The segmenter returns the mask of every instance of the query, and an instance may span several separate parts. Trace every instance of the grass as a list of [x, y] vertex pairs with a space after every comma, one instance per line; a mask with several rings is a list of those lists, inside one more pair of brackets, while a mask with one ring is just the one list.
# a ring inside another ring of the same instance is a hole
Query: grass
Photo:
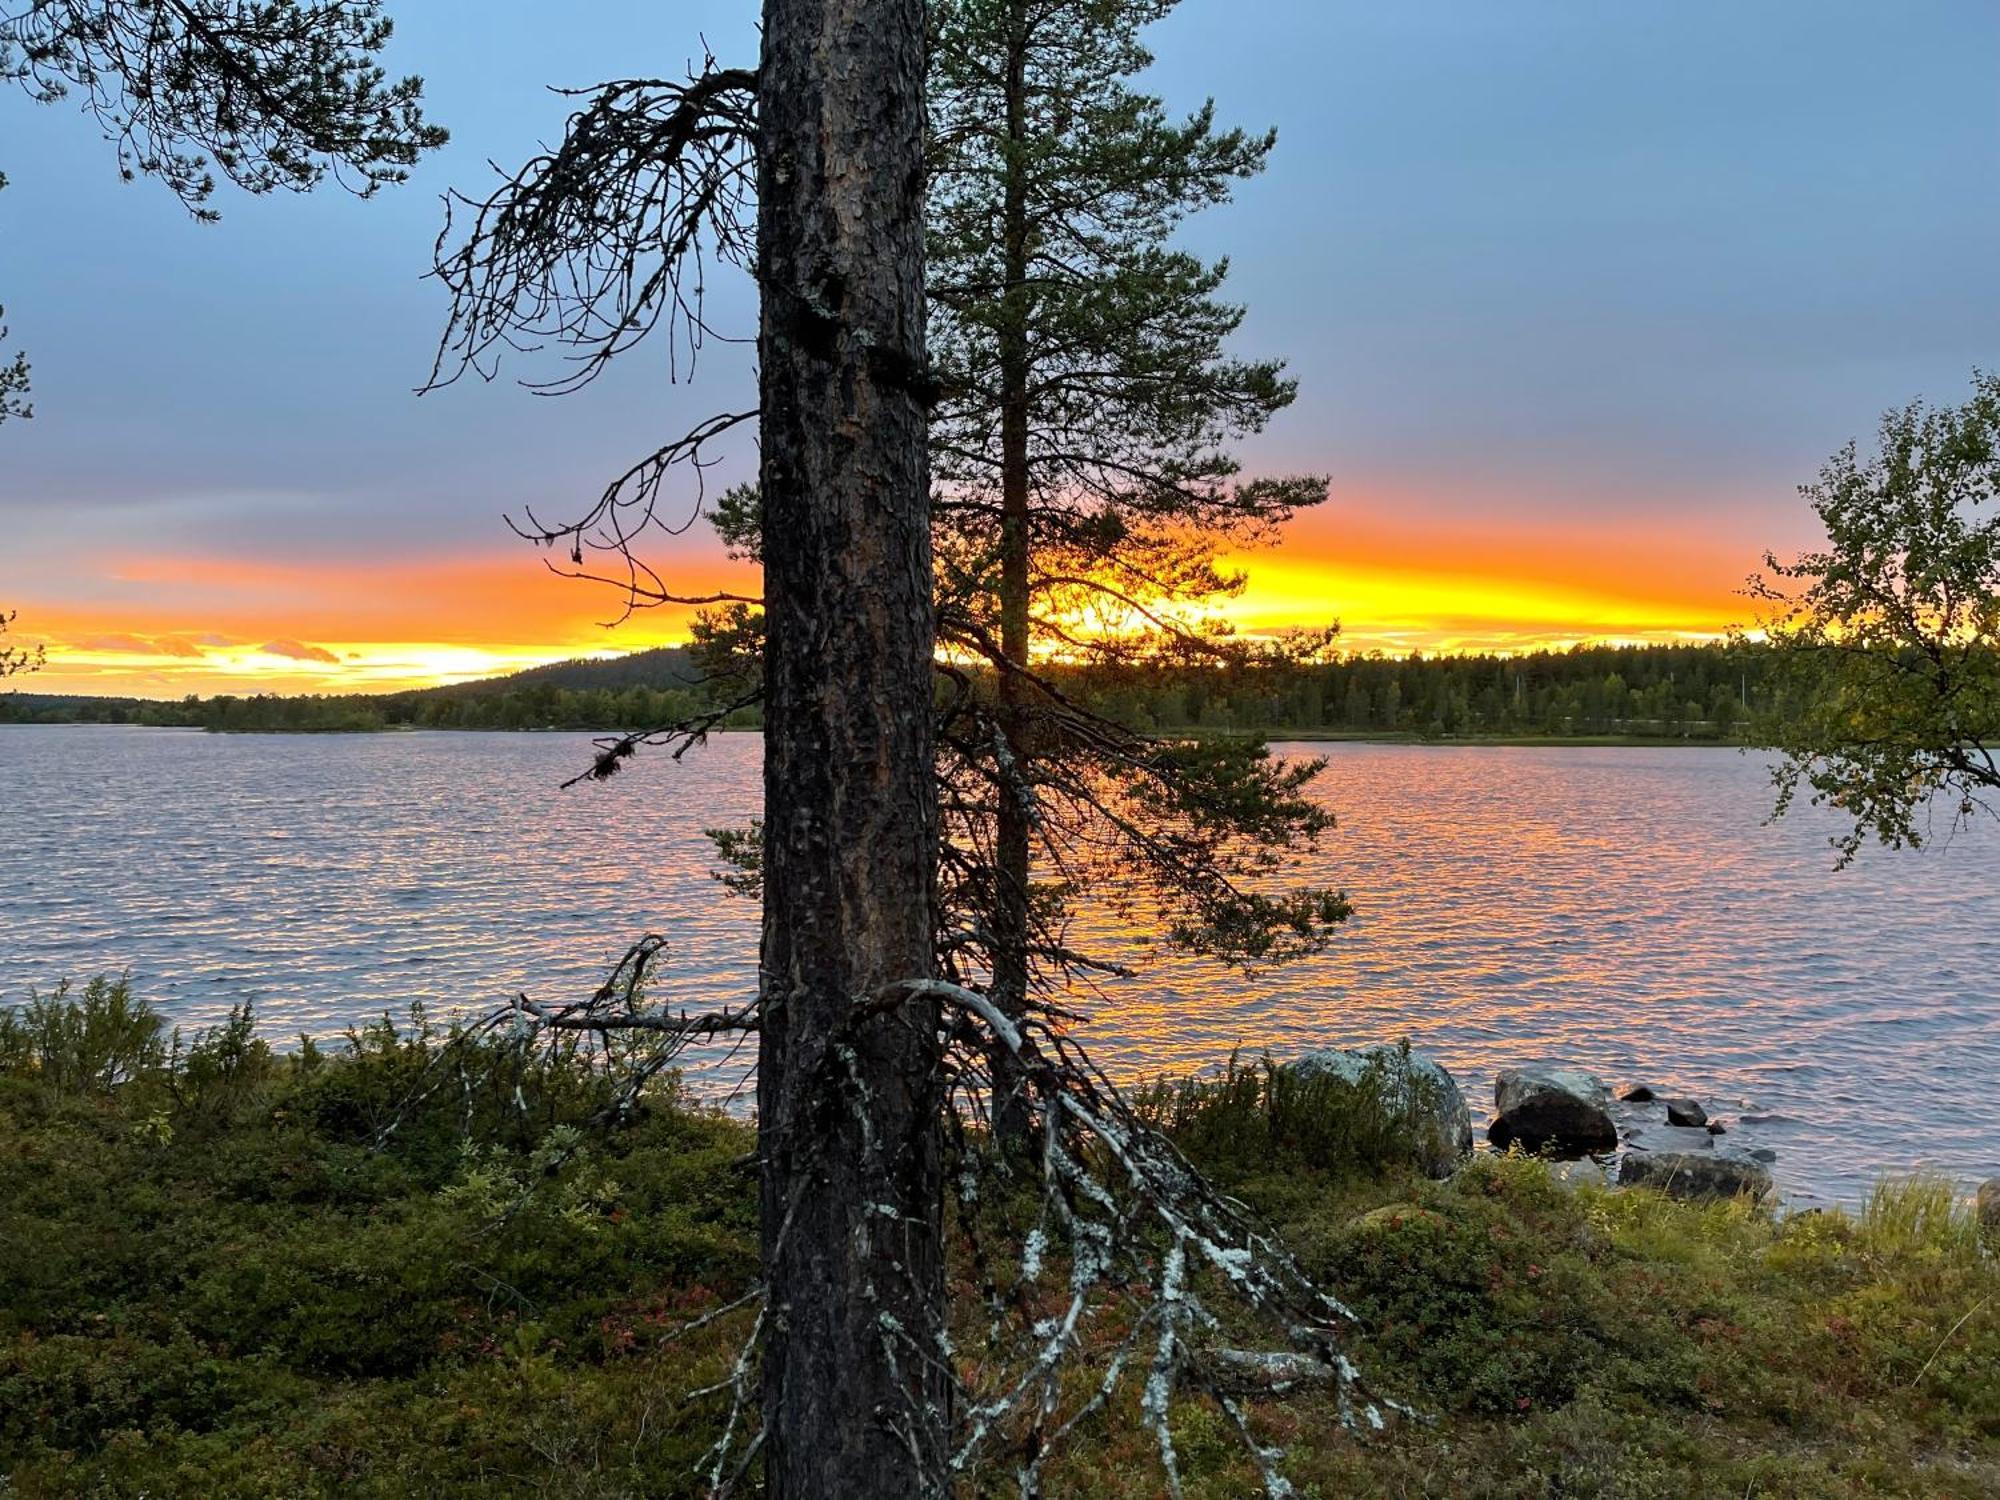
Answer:
[[[755, 1210], [746, 1129], [665, 1089], [624, 1125], [594, 1126], [608, 1086], [577, 1057], [475, 1057], [415, 1110], [398, 1109], [420, 1078], [437, 1078], [445, 1035], [422, 1023], [359, 1029], [341, 1045], [273, 1054], [245, 1015], [196, 1037], [175, 1037], [123, 984], [100, 982], [0, 1018], [0, 1495], [14, 1496], [675, 1496], [700, 1493], [691, 1472], [721, 1413], [683, 1394], [719, 1378], [743, 1329], [735, 1315], [674, 1338], [688, 1319], [724, 1306], [755, 1278]], [[1164, 1085], [1146, 1103], [1198, 1162], [1281, 1229], [1302, 1260], [1361, 1315], [1354, 1356], [1382, 1384], [1429, 1415], [1363, 1443], [1345, 1437], [1322, 1398], [1305, 1394], [1256, 1408], [1258, 1431], [1290, 1448], [1288, 1472], [1303, 1497], [1993, 1496], [2000, 1490], [2000, 1270], [1944, 1183], [1886, 1183], [1863, 1210], [1775, 1220], [1739, 1204], [1694, 1207], [1642, 1191], [1566, 1190], [1528, 1158], [1485, 1157], [1441, 1184], [1421, 1179], [1358, 1113], [1315, 1126], [1308, 1097], [1273, 1091], [1262, 1071], [1240, 1066], [1215, 1085]], [[1162, 1490], [1154, 1452], [1127, 1403], [1086, 1426], [1048, 1491], [1087, 1500], [1153, 1500]], [[1190, 1497], [1221, 1500], [1255, 1492], [1222, 1413], [1188, 1400], [1173, 1413]], [[1010, 1493], [999, 1472], [979, 1476], [967, 1493]]]

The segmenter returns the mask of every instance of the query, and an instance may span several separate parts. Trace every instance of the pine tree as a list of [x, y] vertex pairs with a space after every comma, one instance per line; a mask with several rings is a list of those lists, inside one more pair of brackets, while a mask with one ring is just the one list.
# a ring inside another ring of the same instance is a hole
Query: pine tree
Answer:
[[945, 1341], [940, 1020], [937, 1001], [907, 988], [931, 978], [935, 810], [931, 748], [932, 593], [925, 434], [922, 198], [923, 0], [766, 0], [757, 151], [761, 481], [766, 549], [764, 916], [757, 1086], [765, 1306], [762, 1407], [764, 1492], [778, 1500], [867, 1495], [941, 1495], [950, 1487], [950, 1383], [934, 1353]]
[[[1278, 962], [1320, 950], [1348, 908], [1337, 891], [1263, 889], [1288, 856], [1332, 822], [1307, 791], [1318, 761], [1274, 762], [1261, 738], [1160, 739], [1103, 711], [1116, 692], [1091, 692], [1092, 710], [1044, 668], [1051, 659], [1092, 666], [1098, 688], [1152, 684], [1182, 668], [1242, 683], [1280, 675], [1329, 644], [1331, 631], [1281, 643], [1234, 640], [1214, 611], [1245, 584], [1224, 554], [1270, 541], [1297, 510], [1326, 498], [1321, 475], [1243, 479], [1230, 444], [1260, 430], [1296, 393], [1278, 361], [1234, 359], [1226, 347], [1245, 313], [1219, 296], [1228, 271], [1173, 246], [1176, 227], [1264, 168], [1275, 137], [1218, 128], [1211, 104], [1180, 121], [1130, 80], [1151, 61], [1138, 36], [1177, 0], [942, 0], [931, 7], [928, 252], [930, 343], [940, 398], [931, 420], [939, 636], [954, 656], [941, 731], [943, 962], [948, 974], [984, 983], [1011, 1013], [1083, 972], [1116, 967], [1065, 942], [1064, 926], [1085, 889], [1182, 945], [1230, 961]], [[720, 674], [753, 681], [761, 621], [749, 603], [700, 622], [706, 658]], [[762, 562], [756, 492], [745, 487], [723, 495], [712, 518], [739, 557]]]
[[1152, 61], [1139, 36], [1178, 0], [941, 0], [932, 6], [930, 260], [932, 344], [942, 396], [931, 427], [939, 490], [940, 623], [945, 638], [990, 669], [994, 703], [970, 695], [944, 738], [961, 762], [946, 775], [964, 871], [960, 884], [995, 995], [1018, 1011], [1036, 980], [1056, 981], [1068, 968], [1061, 889], [1030, 884], [1037, 853], [1075, 889], [1089, 870], [1124, 869], [1127, 897], [1144, 887], [1180, 941], [1225, 958], [1281, 958], [1315, 950], [1346, 909], [1331, 891], [1256, 896], [1246, 882], [1327, 824], [1304, 790], [1316, 765], [1275, 765], [1261, 743], [1151, 744], [1130, 725], [1076, 711], [1037, 668], [1051, 655], [1141, 675], [1193, 660], [1270, 671], [1271, 657], [1229, 640], [1212, 611], [1245, 581], [1222, 564], [1224, 553], [1268, 540], [1298, 509], [1324, 500], [1327, 481], [1314, 475], [1243, 480], [1230, 444], [1262, 429], [1296, 394], [1279, 361], [1235, 359], [1227, 347], [1245, 312], [1220, 296], [1228, 270], [1174, 246], [1177, 226], [1263, 169], [1276, 137], [1217, 127], [1212, 102], [1180, 120], [1132, 81]]
[[[490, 370], [506, 347], [554, 342], [576, 362], [560, 389], [584, 383], [663, 322], [700, 339], [704, 266], [753, 266], [761, 302], [759, 408], [715, 415], [629, 467], [573, 520], [520, 526], [586, 578], [605, 556], [630, 605], [729, 603], [709, 627], [710, 662], [737, 646], [726, 703], [683, 724], [602, 740], [592, 775], [610, 775], [644, 743], [684, 750], [746, 701], [766, 709], [766, 820], [759, 838], [723, 837], [766, 909], [758, 996], [677, 1012], [647, 990], [665, 938], [644, 938], [589, 999], [546, 1006], [524, 997], [467, 1033], [525, 1044], [566, 1033], [654, 1037], [633, 1089], [700, 1038], [756, 1029], [765, 1273], [761, 1313], [727, 1384], [736, 1398], [710, 1472], [724, 1486], [760, 1459], [772, 1494], [938, 1494], [1004, 1451], [1027, 1493], [1076, 1416], [1062, 1417], [1075, 1366], [1095, 1358], [1075, 1330], [1117, 1302], [1151, 1352], [1122, 1346], [1088, 1379], [1095, 1411], [1130, 1377], [1171, 1482], [1174, 1392], [1242, 1393], [1240, 1372], [1329, 1387], [1350, 1427], [1380, 1424], [1342, 1347], [1344, 1314], [1269, 1237], [1138, 1117], [1049, 1008], [1007, 1013], [990, 992], [993, 787], [1027, 769], [998, 727], [995, 666], [1012, 670], [978, 589], [975, 487], [945, 476], [965, 532], [929, 521], [921, 410], [940, 390], [924, 350], [920, 154], [915, 0], [765, 0], [765, 61], [755, 72], [706, 63], [683, 84], [632, 78], [585, 91], [561, 141], [480, 199], [457, 199], [437, 268], [454, 301], [436, 378]], [[1090, 711], [1020, 663], [1035, 785], [1026, 797], [1048, 853], [1070, 864], [1134, 851], [1183, 942], [1241, 958], [1306, 952], [1345, 909], [1334, 893], [1264, 894], [1249, 883], [1322, 822], [1302, 790], [1313, 769], [1273, 767], [1260, 747], [1161, 744]], [[1253, 531], [1283, 515], [1282, 485], [1239, 485], [1214, 443], [1237, 429], [1224, 401], [1155, 454], [1156, 480], [1076, 528], [1124, 526], [1176, 585], [1048, 581], [1054, 587], [1177, 610], [1228, 587], [1200, 540], [1167, 535], [1189, 520]], [[752, 421], [762, 428], [761, 484], [722, 497], [724, 533], [765, 567], [765, 600], [679, 595], [638, 555], [648, 530], [685, 530], [687, 510], [661, 508], [684, 477], [698, 515], [713, 444]], [[953, 1357], [943, 1294], [942, 1195], [949, 1190], [991, 1317], [978, 1360]], [[1180, 629], [1103, 638], [1093, 659], [1115, 666], [1222, 646], [1193, 620]], [[1028, 960], [1045, 981], [1100, 961], [1062, 949], [1054, 897], [1030, 904]], [[1041, 1126], [1041, 1150], [996, 1157], [977, 1126], [996, 1094]], [[1286, 1346], [1280, 1354], [1221, 1349], [1209, 1295], [1226, 1296]], [[1241, 1432], [1271, 1496], [1287, 1492], [1275, 1453]], [[761, 1338], [763, 1430], [746, 1444], [744, 1426]], [[1218, 351], [1237, 314], [1213, 307], [1206, 346]], [[1023, 1243], [1064, 1249], [1002, 1271]], [[1025, 1241], [1005, 1204], [1035, 1204]], [[1148, 398], [1164, 426], [1177, 403], [1163, 391]], [[938, 549], [951, 552], [943, 589], [930, 573]], [[1276, 394], [1272, 369], [1238, 383]], [[1235, 652], [1228, 670], [1257, 671], [1252, 652]], [[943, 803], [962, 837], [939, 840]], [[995, 1230], [1010, 1242], [997, 1258], [980, 1239]], [[1213, 291], [1215, 267], [1181, 282]]]

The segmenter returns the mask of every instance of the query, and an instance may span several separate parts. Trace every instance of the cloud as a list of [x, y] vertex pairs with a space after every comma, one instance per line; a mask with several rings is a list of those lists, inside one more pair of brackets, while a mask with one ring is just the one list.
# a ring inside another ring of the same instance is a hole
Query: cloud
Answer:
[[339, 657], [324, 648], [289, 639], [266, 642], [260, 649], [265, 653], [299, 661], [317, 662], [338, 665]]
[[79, 651], [173, 657], [184, 659], [201, 659], [204, 653], [197, 646], [184, 639], [169, 637], [149, 639], [129, 634], [112, 634], [91, 637], [77, 642], [74, 648]]

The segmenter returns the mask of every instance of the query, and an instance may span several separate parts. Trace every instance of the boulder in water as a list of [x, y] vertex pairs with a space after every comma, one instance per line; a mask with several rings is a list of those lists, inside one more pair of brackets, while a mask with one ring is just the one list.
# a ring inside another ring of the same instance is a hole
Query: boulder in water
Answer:
[[1657, 1189], [1676, 1199], [1689, 1201], [1733, 1198], [1745, 1194], [1760, 1199], [1772, 1190], [1773, 1178], [1761, 1164], [1744, 1158], [1718, 1153], [1698, 1153], [1630, 1151], [1622, 1159], [1618, 1177], [1619, 1186], [1642, 1186]]
[[1373, 1072], [1379, 1077], [1383, 1101], [1392, 1108], [1409, 1111], [1413, 1119], [1416, 1155], [1421, 1166], [1433, 1177], [1448, 1177], [1472, 1151], [1472, 1127], [1468, 1103], [1450, 1072], [1429, 1055], [1400, 1045], [1382, 1044], [1359, 1050], [1327, 1049], [1306, 1054], [1288, 1065], [1301, 1078], [1333, 1077], [1357, 1087]]
[[1670, 1098], [1666, 1103], [1666, 1123], [1699, 1128], [1708, 1122], [1708, 1111], [1690, 1098]]
[[1709, 1122], [1703, 1106], [1693, 1099], [1671, 1097], [1665, 1100], [1668, 1124], [1684, 1127], [1703, 1127]]
[[1646, 1085], [1641, 1084], [1630, 1088], [1619, 1096], [1620, 1102], [1629, 1103], [1641, 1103], [1652, 1102], [1658, 1097], [1653, 1089]]
[[1546, 1150], [1562, 1157], [1614, 1150], [1617, 1144], [1617, 1130], [1610, 1111], [1609, 1091], [1601, 1079], [1581, 1070], [1547, 1064], [1502, 1070], [1495, 1086], [1496, 1116], [1487, 1133], [1495, 1146], [1503, 1149], [1518, 1143], [1524, 1150], [1538, 1155]]

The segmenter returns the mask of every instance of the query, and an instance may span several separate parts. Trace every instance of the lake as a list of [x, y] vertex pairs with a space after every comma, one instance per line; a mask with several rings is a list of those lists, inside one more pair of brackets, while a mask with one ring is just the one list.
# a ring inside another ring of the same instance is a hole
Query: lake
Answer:
[[[1328, 759], [1319, 790], [1341, 823], [1301, 876], [1346, 887], [1358, 912], [1329, 955], [1248, 979], [1187, 958], [1161, 958], [1087, 1002], [1092, 1050], [1121, 1079], [1215, 1065], [1233, 1048], [1276, 1054], [1409, 1037], [1454, 1070], [1483, 1123], [1496, 1068], [1543, 1057], [1697, 1096], [1730, 1126], [1727, 1148], [1770, 1147], [1790, 1203], [1856, 1202], [1879, 1174], [1928, 1166], [1967, 1180], [2000, 1172], [2000, 826], [1978, 826], [1919, 854], [1868, 849], [1854, 868], [1836, 873], [1820, 813], [1765, 824], [1771, 796], [1761, 761], [1728, 749], [1443, 747], [1340, 744], [1278, 748]], [[128, 970], [138, 991], [183, 1024], [208, 1024], [249, 998], [273, 1035], [324, 1034], [418, 1000], [438, 1013], [483, 1010], [521, 989], [545, 998], [585, 992], [632, 939], [651, 929], [671, 942], [666, 993], [678, 1003], [740, 1001], [754, 989], [756, 913], [713, 881], [705, 827], [745, 823], [759, 806], [759, 739], [724, 735], [678, 765], [656, 754], [608, 784], [557, 790], [589, 754], [581, 735], [426, 733], [322, 737], [232, 736], [105, 726], [0, 727], [0, 1005], [93, 973]], [[1100, 945], [1142, 958], [1143, 936], [1084, 924]], [[717, 1065], [698, 1081], [711, 1092], [731, 1090], [741, 1067]]]

